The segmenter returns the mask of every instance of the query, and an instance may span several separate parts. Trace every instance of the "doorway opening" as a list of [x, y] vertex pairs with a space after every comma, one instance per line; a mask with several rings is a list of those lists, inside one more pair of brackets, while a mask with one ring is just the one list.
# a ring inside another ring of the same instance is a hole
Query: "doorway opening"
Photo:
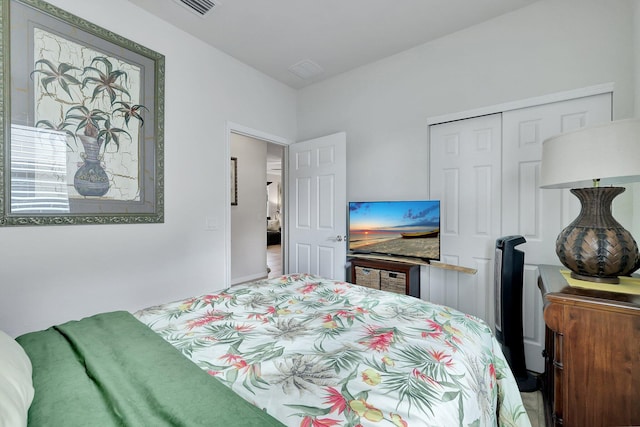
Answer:
[[[234, 167], [227, 176], [232, 177], [238, 182], [232, 187], [235, 192], [229, 205], [227, 235], [227, 270], [228, 284], [233, 285], [269, 277], [270, 273], [281, 275], [286, 269], [286, 237], [285, 178], [286, 151], [289, 141], [235, 124], [229, 123], [228, 128], [227, 148], [229, 157], [235, 158]], [[270, 233], [268, 229], [275, 229], [278, 233]], [[268, 239], [272, 239], [273, 244], [268, 246]]]
[[282, 176], [284, 153], [284, 146], [267, 141], [266, 172], [267, 204], [267, 231], [267, 251], [266, 258], [268, 278], [280, 277], [283, 273], [282, 259], [283, 219], [283, 181]]

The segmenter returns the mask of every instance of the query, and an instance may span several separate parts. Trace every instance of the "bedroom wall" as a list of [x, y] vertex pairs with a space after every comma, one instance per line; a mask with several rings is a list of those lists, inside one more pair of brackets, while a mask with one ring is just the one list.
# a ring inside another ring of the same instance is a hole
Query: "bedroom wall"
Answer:
[[428, 197], [428, 136], [427, 118], [553, 93], [610, 82], [615, 82], [614, 118], [625, 118], [633, 115], [634, 89], [632, 30], [632, 1], [584, 0], [542, 0], [531, 5], [487, 22], [300, 90], [298, 94], [298, 139], [303, 140], [339, 131], [347, 132], [347, 192], [349, 200]]
[[635, 117], [640, 118], [640, 0], [636, 0], [632, 2], [633, 8], [633, 42], [634, 64], [634, 69], [633, 74], [635, 77]]
[[[225, 242], [227, 205], [226, 168], [229, 160], [225, 154], [226, 120], [290, 140], [296, 140], [296, 100], [295, 91], [218, 51], [151, 15], [125, 0], [110, 0], [107, 5], [102, 0], [49, 0], [55, 5], [164, 54], [166, 58], [165, 169], [165, 224], [142, 225], [66, 226], [0, 228], [0, 328], [14, 335], [103, 311], [119, 309], [132, 310], [210, 291], [224, 286], [226, 266]], [[216, 229], [205, 230], [207, 219]]]
[[[634, 69], [633, 74], [635, 77], [635, 92], [634, 115], [636, 118], [640, 118], [640, 0], [635, 0], [633, 3], [633, 14], [634, 30], [633, 35]], [[640, 241], [640, 183], [636, 183], [632, 185], [633, 191], [633, 198], [634, 204], [633, 211], [634, 213], [632, 227], [630, 230], [633, 234], [637, 242]]]

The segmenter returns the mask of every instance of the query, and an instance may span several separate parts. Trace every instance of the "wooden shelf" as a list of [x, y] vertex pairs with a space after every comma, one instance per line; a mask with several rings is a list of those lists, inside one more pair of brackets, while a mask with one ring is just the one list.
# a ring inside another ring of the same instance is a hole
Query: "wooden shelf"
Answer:
[[439, 261], [429, 261], [418, 258], [395, 256], [390, 256], [374, 254], [369, 254], [349, 253], [347, 258], [382, 260], [400, 262], [410, 264], [421, 265], [456, 271], [467, 274], [477, 274], [477, 269], [444, 263]]

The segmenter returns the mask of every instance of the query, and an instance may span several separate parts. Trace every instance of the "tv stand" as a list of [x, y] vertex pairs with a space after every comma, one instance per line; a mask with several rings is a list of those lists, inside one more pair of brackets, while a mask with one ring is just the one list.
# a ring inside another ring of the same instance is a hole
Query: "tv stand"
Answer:
[[477, 274], [477, 269], [455, 265], [433, 260], [427, 260], [419, 258], [375, 254], [351, 252], [347, 254], [347, 259], [352, 259], [357, 258], [361, 259], [384, 260], [395, 262], [399, 262], [417, 265], [421, 265], [455, 271], [467, 274]]
[[351, 283], [376, 289], [402, 294], [409, 295], [418, 298], [420, 297], [420, 269], [419, 264], [386, 259], [363, 257], [359, 255], [355, 255], [351, 259], [351, 274], [349, 275]]

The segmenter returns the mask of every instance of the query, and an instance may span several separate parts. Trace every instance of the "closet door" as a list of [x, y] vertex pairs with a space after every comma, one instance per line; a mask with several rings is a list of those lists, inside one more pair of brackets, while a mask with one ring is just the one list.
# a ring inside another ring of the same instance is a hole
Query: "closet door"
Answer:
[[542, 298], [537, 286], [538, 264], [560, 265], [555, 249], [555, 241], [561, 230], [577, 217], [580, 207], [578, 199], [566, 190], [539, 189], [542, 142], [553, 135], [611, 120], [612, 93], [597, 95], [510, 111], [503, 112], [502, 175], [503, 204], [502, 235], [523, 235], [528, 242], [518, 248], [525, 252], [525, 272], [523, 288], [523, 330], [527, 368], [542, 373], [544, 369], [541, 353], [544, 347], [544, 328]]
[[441, 200], [441, 262], [478, 269], [475, 276], [437, 268], [429, 268], [429, 289], [425, 299], [450, 306], [488, 321], [493, 310], [493, 256], [495, 240], [500, 234], [501, 198], [501, 114], [496, 114], [432, 126], [430, 130], [430, 198]]
[[542, 300], [537, 284], [538, 273], [537, 264], [561, 265], [555, 253], [555, 241], [562, 228], [569, 224], [578, 214], [581, 205], [567, 190], [543, 190], [539, 188], [541, 150], [544, 139], [563, 132], [611, 120], [611, 92], [507, 111], [502, 113], [435, 125], [430, 127], [430, 198], [442, 200], [441, 239], [443, 262], [478, 269], [477, 275], [472, 275], [433, 268], [428, 271], [428, 284], [423, 287], [424, 298], [478, 316], [494, 328], [494, 285], [493, 270], [495, 241], [499, 236], [522, 235], [528, 242], [517, 247], [525, 253], [525, 271], [523, 295], [524, 339], [527, 368], [536, 372], [544, 372], [544, 326]]

